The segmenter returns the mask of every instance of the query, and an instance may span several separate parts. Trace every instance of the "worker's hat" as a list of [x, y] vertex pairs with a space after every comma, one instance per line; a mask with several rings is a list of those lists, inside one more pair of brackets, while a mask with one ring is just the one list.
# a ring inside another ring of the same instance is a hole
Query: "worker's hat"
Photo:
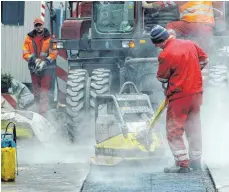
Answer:
[[169, 34], [167, 30], [163, 27], [159, 25], [155, 25], [151, 30], [150, 35], [150, 37], [152, 41], [152, 43], [156, 44], [161, 43], [168, 39], [169, 38]]
[[35, 18], [35, 19], [33, 23], [34, 25], [39, 24], [43, 25], [44, 23], [44, 21], [40, 18]]

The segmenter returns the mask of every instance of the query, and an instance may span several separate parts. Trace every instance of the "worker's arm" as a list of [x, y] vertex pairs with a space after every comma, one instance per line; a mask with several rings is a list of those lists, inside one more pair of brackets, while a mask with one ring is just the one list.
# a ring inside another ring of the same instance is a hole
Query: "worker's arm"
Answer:
[[171, 75], [171, 65], [168, 58], [164, 52], [161, 52], [158, 58], [159, 65], [157, 73], [157, 79], [161, 82], [163, 83], [167, 83]]
[[201, 70], [208, 64], [209, 60], [208, 55], [195, 43], [194, 42], [198, 55], [199, 61], [201, 68]]
[[35, 60], [36, 59], [34, 54], [32, 54], [29, 46], [29, 42], [28, 35], [25, 39], [23, 46], [23, 59], [26, 61], [30, 62]]
[[166, 7], [171, 7], [176, 6], [176, 3], [172, 1], [162, 1], [150, 2], [142, 1], [142, 7], [145, 8], [149, 8], [162, 9]]
[[[49, 56], [48, 54], [47, 60], [51, 63], [55, 60], [56, 60], [58, 52], [57, 50], [52, 50], [54, 49], [49, 48]], [[51, 37], [49, 42], [50, 44], [51, 46]]]
[[224, 13], [223, 12], [223, 2], [221, 1], [213, 1], [212, 4], [214, 15], [215, 18], [223, 18]]

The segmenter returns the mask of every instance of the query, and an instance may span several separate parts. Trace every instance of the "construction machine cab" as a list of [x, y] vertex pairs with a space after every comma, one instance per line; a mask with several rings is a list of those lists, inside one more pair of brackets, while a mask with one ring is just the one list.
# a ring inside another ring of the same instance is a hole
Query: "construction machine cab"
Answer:
[[52, 42], [52, 47], [59, 49], [59, 55], [67, 59], [68, 67], [66, 93], [66, 107], [69, 120], [69, 127], [73, 126], [72, 130], [78, 130], [80, 126], [80, 121], [82, 120], [95, 109], [95, 102], [97, 95], [115, 93], [117, 93], [125, 82], [130, 81], [134, 83], [140, 92], [149, 95], [153, 108], [157, 108], [163, 99], [164, 95], [162, 87], [156, 77], [158, 66], [158, 60], [157, 58], [159, 51], [152, 43], [149, 37], [149, 30], [153, 25], [158, 24], [165, 26], [169, 22], [180, 19], [176, 6], [171, 14], [171, 9], [159, 10], [144, 10], [141, 1], [96, 1], [90, 2], [68, 1], [66, 3], [65, 20], [61, 28], [61, 38]]
[[139, 12], [138, 7], [141, 8], [141, 3], [133, 1], [106, 1], [84, 2], [76, 2], [67, 2], [66, 8], [66, 20], [73, 20], [77, 19], [80, 20], [84, 20], [87, 18], [91, 18], [91, 25], [88, 29], [90, 34], [92, 35], [91, 38], [110, 38], [108, 39], [115, 38], [124, 38], [128, 37], [131, 38], [133, 34], [138, 28], [138, 18], [141, 22], [140, 27], [142, 23], [142, 16], [138, 15]]

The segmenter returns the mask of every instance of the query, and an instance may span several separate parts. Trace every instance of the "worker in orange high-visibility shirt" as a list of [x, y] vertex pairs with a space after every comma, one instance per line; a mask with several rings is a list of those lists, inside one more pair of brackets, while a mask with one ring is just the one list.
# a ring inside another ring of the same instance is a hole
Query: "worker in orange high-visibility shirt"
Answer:
[[211, 1], [160, 1], [145, 5], [149, 8], [155, 8], [162, 9], [168, 7], [174, 6], [178, 6], [179, 7], [180, 15], [180, 20], [178, 21], [173, 21], [167, 24], [166, 28], [175, 30], [178, 37], [182, 37], [193, 38], [198, 43], [200, 47], [207, 51], [209, 50], [209, 46], [210, 40], [213, 34], [213, 31], [215, 23], [214, 15], [213, 10], [213, 2]]
[[175, 3], [180, 4], [179, 8], [180, 12], [180, 21], [175, 21], [168, 23], [166, 28], [175, 30], [178, 36], [189, 37], [194, 37], [194, 38], [201, 48], [202, 48], [206, 51], [209, 51], [209, 44], [212, 36], [215, 23], [214, 15], [213, 10], [213, 6], [211, 1], [190, 1], [186, 2], [177, 2]]
[[34, 25], [34, 29], [28, 33], [25, 39], [23, 46], [23, 57], [28, 63], [28, 67], [30, 71], [32, 82], [33, 93], [35, 98], [35, 102], [39, 107], [39, 113], [44, 116], [47, 111], [48, 111], [49, 107], [49, 102], [52, 80], [55, 75], [56, 63], [57, 51], [50, 49], [51, 36], [48, 29], [44, 28], [44, 22], [40, 18], [36, 18], [33, 23]]
[[[190, 171], [190, 167], [197, 170], [201, 170], [202, 144], [201, 132], [200, 113], [200, 107], [202, 103], [202, 97], [203, 87], [201, 71], [208, 63], [208, 56], [197, 44], [189, 40], [176, 39], [174, 34], [172, 31], [168, 32], [165, 28], [159, 25], [157, 25], [152, 28], [150, 35], [151, 40], [154, 45], [162, 49], [158, 57], [159, 64], [158, 67], [157, 77], [160, 82], [168, 84], [165, 91], [166, 99], [168, 103], [166, 122], [166, 128], [168, 143], [174, 156], [175, 161], [175, 165], [169, 168], [165, 168], [165, 173], [186, 173]], [[186, 133], [186, 137], [189, 145], [189, 152], [186, 148], [183, 138], [183, 133]]]

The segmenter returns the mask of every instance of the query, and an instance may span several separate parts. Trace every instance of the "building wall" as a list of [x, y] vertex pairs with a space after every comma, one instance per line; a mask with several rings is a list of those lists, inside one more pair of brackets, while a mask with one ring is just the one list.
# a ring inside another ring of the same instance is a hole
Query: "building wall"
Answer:
[[27, 33], [33, 29], [33, 21], [35, 17], [40, 17], [41, 6], [41, 2], [39, 1], [25, 1], [25, 7], [24, 26], [15, 26], [1, 25], [1, 70], [4, 72], [8, 72], [16, 79], [24, 83], [30, 83], [31, 81], [30, 75], [28, 70], [27, 63], [23, 60], [22, 55], [22, 48], [24, 40], [25, 37]]

